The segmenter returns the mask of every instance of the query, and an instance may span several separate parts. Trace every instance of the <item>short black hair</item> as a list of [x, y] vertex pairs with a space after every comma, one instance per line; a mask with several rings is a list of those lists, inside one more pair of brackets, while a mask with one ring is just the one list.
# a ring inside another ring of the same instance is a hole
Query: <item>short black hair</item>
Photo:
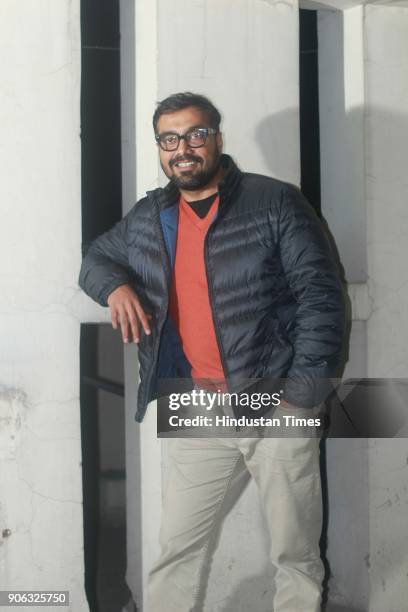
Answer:
[[161, 115], [184, 109], [190, 107], [194, 107], [202, 111], [207, 115], [209, 123], [209, 127], [219, 130], [221, 119], [220, 112], [208, 98], [202, 95], [189, 92], [180, 92], [169, 96], [160, 102], [159, 101], [153, 116], [153, 126], [155, 133], [158, 121]]

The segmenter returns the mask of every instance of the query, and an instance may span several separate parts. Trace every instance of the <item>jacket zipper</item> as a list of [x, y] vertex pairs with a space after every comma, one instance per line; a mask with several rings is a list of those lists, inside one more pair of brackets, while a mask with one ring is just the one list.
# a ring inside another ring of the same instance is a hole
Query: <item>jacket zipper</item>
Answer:
[[[220, 330], [213, 303], [214, 303], [213, 299], [214, 293], [213, 287], [209, 272], [208, 241], [209, 236], [214, 226], [215, 220], [209, 228], [205, 237], [204, 246], [204, 255], [206, 274], [207, 283], [209, 294], [210, 303], [216, 338], [225, 377], [228, 391], [230, 391], [229, 384], [228, 369], [226, 364], [226, 360], [224, 350], [221, 339]], [[241, 430], [238, 425], [234, 428], [237, 432]]]
[[225, 355], [221, 340], [220, 332], [218, 322], [213, 304], [213, 298], [214, 294], [213, 287], [211, 279], [209, 272], [208, 255], [208, 239], [213, 226], [212, 224], [206, 233], [204, 244], [204, 254], [206, 274], [207, 283], [209, 294], [212, 316], [217, 343], [220, 354], [222, 364], [224, 373], [228, 381], [226, 362]]
[[[164, 254], [163, 265], [164, 268], [167, 286], [167, 295], [166, 306], [163, 310], [160, 324], [158, 330], [156, 342], [154, 347], [152, 365], [148, 377], [146, 386], [145, 399], [150, 400], [152, 393], [152, 384], [154, 381], [160, 343], [162, 332], [168, 309], [170, 288], [170, 263], [164, 239], [163, 230], [161, 225], [159, 209], [157, 203], [153, 202], [156, 208], [156, 219], [158, 227], [158, 231], [162, 253]], [[142, 403], [146, 404], [146, 400]]]

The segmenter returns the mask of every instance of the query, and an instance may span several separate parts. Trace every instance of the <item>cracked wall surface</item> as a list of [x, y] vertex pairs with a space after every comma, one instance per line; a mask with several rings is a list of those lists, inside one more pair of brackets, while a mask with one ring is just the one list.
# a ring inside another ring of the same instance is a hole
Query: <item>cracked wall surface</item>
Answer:
[[84, 306], [76, 283], [81, 255], [80, 144], [80, 45], [79, 0], [20, 0], [3, 0], [0, 7], [0, 37], [3, 61], [0, 94], [3, 146], [0, 150], [0, 161], [3, 173], [0, 189], [2, 207], [0, 275], [2, 290], [0, 296], [0, 491], [0, 589], [70, 590], [70, 611], [88, 611], [84, 590], [81, 452], [79, 398], [79, 340], [80, 322], [91, 317], [90, 306]]

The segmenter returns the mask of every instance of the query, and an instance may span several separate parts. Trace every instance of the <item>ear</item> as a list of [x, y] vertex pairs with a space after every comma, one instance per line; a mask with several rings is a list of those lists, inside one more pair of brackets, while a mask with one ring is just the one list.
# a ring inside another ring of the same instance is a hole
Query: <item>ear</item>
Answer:
[[220, 152], [221, 153], [223, 149], [223, 139], [221, 131], [216, 134], [216, 143], [218, 148]]

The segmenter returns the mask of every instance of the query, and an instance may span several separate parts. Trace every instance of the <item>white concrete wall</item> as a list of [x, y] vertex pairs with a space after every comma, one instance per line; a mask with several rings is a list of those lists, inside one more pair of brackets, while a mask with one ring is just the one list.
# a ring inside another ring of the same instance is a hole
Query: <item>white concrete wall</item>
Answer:
[[[140, 429], [134, 418], [139, 378], [136, 347], [131, 345], [124, 350], [125, 378], [125, 430], [126, 474], [126, 517], [127, 561], [126, 580], [136, 602], [143, 590], [142, 586], [141, 527], [142, 523], [140, 505]], [[135, 5], [134, 0], [120, 0], [120, 56], [121, 78], [121, 120], [122, 142], [122, 208], [124, 213], [129, 211], [137, 199], [136, 166], [136, 31]]]
[[[348, 280], [361, 283], [367, 277], [365, 298], [356, 300], [354, 306], [367, 302], [361, 322], [353, 323], [351, 360], [346, 374], [356, 376], [361, 362], [358, 356], [367, 353], [366, 370], [369, 377], [407, 377], [406, 353], [408, 326], [406, 311], [406, 283], [407, 227], [405, 210], [407, 187], [406, 172], [408, 125], [408, 42], [408, 8], [366, 6], [347, 10], [343, 14], [323, 11], [319, 15], [320, 84], [322, 131], [322, 163], [323, 211], [336, 237]], [[406, 440], [369, 440], [367, 445], [338, 440], [328, 444], [328, 472], [333, 474], [338, 486], [329, 488], [332, 509], [329, 530], [329, 556], [333, 572], [331, 596], [336, 602], [372, 612], [387, 610], [405, 611], [408, 591], [406, 586], [407, 550], [406, 531], [407, 479], [408, 473]], [[334, 209], [327, 205], [329, 199], [335, 204]], [[353, 287], [363, 292], [364, 284]], [[365, 249], [367, 256], [367, 269], [363, 256]]]
[[284, 2], [266, 2], [262, 0], [228, 0], [206, 1], [176, 0], [170, 3], [165, 0], [158, 0], [158, 55], [159, 59], [158, 88], [159, 100], [176, 91], [192, 90], [209, 96], [222, 111], [225, 148], [243, 169], [279, 177], [296, 183], [300, 182], [299, 147], [298, 87], [298, 6], [295, 0]]
[[[318, 13], [320, 143], [322, 212], [334, 237], [347, 282], [353, 284], [350, 289], [352, 320], [348, 360], [344, 373], [344, 379], [367, 376], [366, 320], [370, 313], [370, 302], [367, 293], [367, 261], [364, 138], [364, 51], [363, 8], [359, 6], [344, 11], [322, 10]], [[367, 610], [369, 593], [367, 559], [369, 554], [368, 497], [368, 469], [367, 440], [332, 439], [326, 442], [329, 512], [327, 556], [330, 564], [329, 600], [348, 609]]]
[[0, 373], [0, 481], [1, 490], [0, 531], [10, 529], [10, 537], [0, 538], [0, 589], [69, 589], [71, 597], [70, 611], [88, 611], [84, 593], [81, 460], [79, 396], [79, 333], [77, 276], [80, 262], [80, 66], [79, 0], [2, 0], [0, 5], [1, 107], [2, 145], [0, 149], [2, 221], [0, 227], [1, 258], [0, 331], [1, 342]]
[[364, 183], [364, 74], [363, 47], [363, 7], [357, 7], [343, 12], [337, 11], [318, 11], [319, 74], [319, 99], [322, 211], [335, 238], [347, 281], [351, 283], [365, 282], [367, 277], [366, 234]]
[[[369, 292], [373, 301], [373, 311], [367, 324], [368, 377], [407, 378], [408, 314], [407, 254], [408, 218], [407, 214], [408, 104], [408, 8], [367, 6], [365, 10], [366, 70], [366, 177]], [[408, 447], [406, 439], [371, 440], [369, 456], [370, 476], [370, 575], [371, 579], [370, 612], [380, 612], [387, 610], [402, 612], [407, 609], [408, 590], [407, 583], [408, 552], [407, 539], [408, 471]]]
[[[146, 191], [159, 185], [159, 164], [151, 120], [157, 98], [157, 0], [120, 0], [121, 58], [121, 106], [123, 211], [127, 212], [139, 198], [145, 195]], [[161, 443], [157, 439], [156, 417], [154, 406], [149, 409], [142, 426], [134, 421], [139, 380], [138, 371], [137, 347], [129, 344], [125, 350], [126, 459], [127, 533], [127, 566], [126, 579], [139, 610], [142, 610], [148, 571], [159, 553], [158, 536], [161, 502], [161, 464], [162, 454]]]

